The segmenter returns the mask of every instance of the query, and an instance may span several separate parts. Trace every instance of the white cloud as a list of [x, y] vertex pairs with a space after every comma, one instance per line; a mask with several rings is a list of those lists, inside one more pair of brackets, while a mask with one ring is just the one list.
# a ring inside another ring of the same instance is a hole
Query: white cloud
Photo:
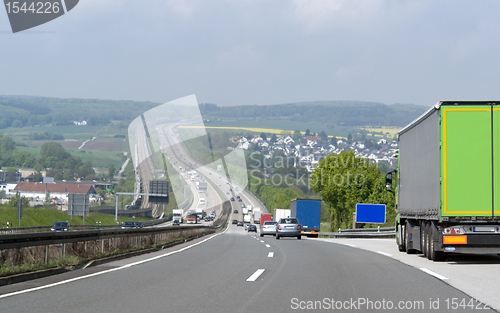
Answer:
[[316, 32], [332, 25], [354, 27], [356, 28], [365, 26], [369, 24], [374, 20], [379, 18], [383, 10], [383, 1], [379, 0], [294, 0], [292, 6], [293, 15], [304, 27], [307, 32]]
[[180, 0], [166, 0], [165, 5], [170, 9], [172, 13], [185, 17], [191, 17], [195, 12], [198, 8], [200, 4], [199, 1], [195, 1], [191, 0], [192, 1]]

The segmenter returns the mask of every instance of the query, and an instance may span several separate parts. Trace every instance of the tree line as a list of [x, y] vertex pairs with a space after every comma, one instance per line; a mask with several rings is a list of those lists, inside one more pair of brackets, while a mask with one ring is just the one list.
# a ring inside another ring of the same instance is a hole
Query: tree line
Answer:
[[292, 121], [309, 122], [314, 121], [330, 129], [334, 128], [335, 125], [348, 126], [402, 126], [406, 125], [423, 113], [427, 108], [423, 106], [407, 104], [397, 104], [389, 105], [381, 103], [354, 101], [319, 101], [321, 102], [280, 104], [274, 105], [246, 105], [221, 107], [214, 104], [203, 103], [199, 105], [202, 114], [204, 118], [216, 119], [220, 118], [233, 119], [244, 118], [267, 119], [285, 118]]

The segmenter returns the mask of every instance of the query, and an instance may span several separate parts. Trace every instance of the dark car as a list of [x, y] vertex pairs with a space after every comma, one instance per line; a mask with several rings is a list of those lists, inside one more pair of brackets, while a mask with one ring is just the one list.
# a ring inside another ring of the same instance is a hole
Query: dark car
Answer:
[[236, 220], [234, 220], [233, 219], [232, 224], [238, 224], [238, 221]]
[[256, 232], [257, 234], [257, 227], [254, 225], [249, 225], [248, 228], [248, 232]]
[[243, 221], [238, 221], [237, 226], [244, 226], [244, 225]]
[[172, 225], [175, 226], [180, 226], [180, 224], [179, 220], [175, 219], [177, 220], [174, 220]]
[[136, 223], [136, 227], [139, 228], [143, 228], [143, 222], [134, 222]]
[[242, 199], [240, 198], [237, 200], [240, 202], [242, 202]]
[[234, 214], [238, 214], [238, 210], [234, 210], [233, 212]]
[[70, 226], [69, 222], [61, 221], [60, 222], [56, 222], [52, 225], [51, 230], [52, 231], [68, 231], [70, 230]]
[[231, 201], [235, 201], [234, 197], [231, 197], [230, 201], [231, 199]]
[[126, 221], [122, 223], [121, 228], [124, 229], [137, 228], [136, 222], [132, 221]]

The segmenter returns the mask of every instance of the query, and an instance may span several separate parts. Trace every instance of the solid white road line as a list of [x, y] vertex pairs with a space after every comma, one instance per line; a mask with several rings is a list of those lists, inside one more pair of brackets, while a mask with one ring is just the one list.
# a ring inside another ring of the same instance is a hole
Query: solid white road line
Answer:
[[375, 251], [380, 254], [388, 257], [392, 257], [392, 255], [381, 251]]
[[266, 247], [270, 248], [270, 245], [268, 244], [266, 244]]
[[107, 270], [66, 280], [54, 283], [33, 288], [29, 289], [22, 290], [6, 294], [0, 295], [0, 299], [21, 294], [27, 293], [52, 287], [72, 282], [91, 277], [97, 276], [108, 273], [131, 267], [172, 255], [186, 250], [196, 246], [205, 242], [221, 234], [225, 233], [228, 229], [218, 234], [212, 236], [201, 241], [185, 247], [178, 250], [163, 254], [147, 259], [135, 262], [119, 267]]
[[419, 269], [429, 274], [430, 275], [442, 280], [448, 280], [448, 278], [434, 272], [426, 268], [421, 268]]
[[273, 256], [274, 258], [274, 252], [269, 252], [268, 255], [268, 257], [272, 258]]
[[266, 270], [264, 269], [258, 269], [255, 273], [250, 276], [246, 281], [252, 281], [252, 282], [258, 279], [261, 274], [262, 276], [262, 273]]
[[344, 244], [344, 245], [352, 247], [356, 247], [356, 246], [351, 244], [345, 243]]

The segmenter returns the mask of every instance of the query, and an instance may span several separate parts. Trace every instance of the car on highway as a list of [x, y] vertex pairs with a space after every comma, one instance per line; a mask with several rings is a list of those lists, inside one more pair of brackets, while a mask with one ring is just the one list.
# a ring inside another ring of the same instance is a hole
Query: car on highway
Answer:
[[122, 223], [121, 228], [124, 229], [137, 228], [136, 222], [132, 221], [126, 221]]
[[293, 217], [288, 217], [286, 218], [281, 218], [278, 222], [276, 230], [276, 239], [280, 239], [282, 237], [295, 237], [300, 240], [301, 238], [301, 226], [297, 218]]
[[245, 205], [245, 204], [242, 203], [241, 206], [243, 208], [247, 207]]
[[240, 198], [237, 200], [240, 202], [242, 202], [242, 199]]
[[233, 212], [234, 214], [238, 214], [239, 213], [238, 210], [234, 210]]
[[180, 226], [180, 224], [179, 220], [174, 220], [172, 224], [174, 226]]
[[234, 220], [233, 219], [232, 224], [238, 224], [238, 220]]
[[143, 228], [143, 222], [134, 222], [136, 223], [136, 227], [139, 228]]
[[231, 197], [230, 201], [231, 199], [231, 201], [235, 201], [234, 197]]
[[248, 232], [253, 232], [257, 233], [257, 227], [254, 225], [249, 225], [247, 228]]
[[237, 226], [243, 226], [244, 225], [243, 221], [238, 221]]
[[59, 222], [55, 222], [51, 227], [51, 231], [67, 231], [71, 230], [69, 222], [65, 221], [57, 221]]
[[213, 219], [212, 218], [211, 219], [208, 215], [207, 218], [206, 216], [204, 220], [205, 222], [209, 222]]
[[262, 237], [265, 235], [271, 235], [276, 236], [276, 232], [277, 222], [275, 221], [266, 221], [261, 225], [260, 230], [260, 237]]

